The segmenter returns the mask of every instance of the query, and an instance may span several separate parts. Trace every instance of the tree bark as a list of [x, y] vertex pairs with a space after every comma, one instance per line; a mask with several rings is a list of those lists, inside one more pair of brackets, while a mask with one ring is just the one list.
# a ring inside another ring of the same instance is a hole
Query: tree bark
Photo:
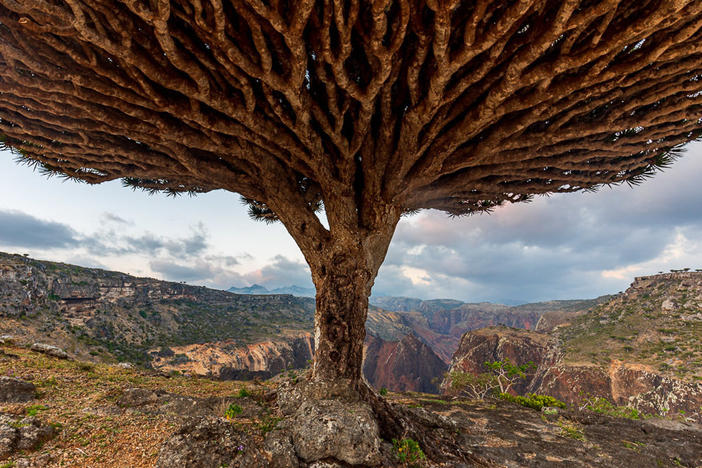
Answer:
[[340, 254], [331, 259], [326, 269], [326, 274], [317, 281], [315, 321], [315, 354], [313, 372], [313, 379], [321, 381], [347, 380], [351, 383], [359, 382], [362, 377], [361, 373], [369, 292], [376, 272], [372, 271], [357, 253], [352, 250], [347, 253]]

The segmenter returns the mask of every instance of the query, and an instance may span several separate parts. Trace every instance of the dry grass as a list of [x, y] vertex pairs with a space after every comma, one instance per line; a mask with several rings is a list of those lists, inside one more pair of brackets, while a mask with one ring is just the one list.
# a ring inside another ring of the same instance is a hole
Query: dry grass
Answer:
[[10, 355], [0, 353], [0, 376], [12, 376], [35, 382], [40, 397], [35, 401], [24, 404], [0, 404], [0, 412], [23, 415], [30, 406], [40, 404], [46, 407], [36, 415], [45, 423], [60, 424], [61, 429], [57, 437], [45, 443], [39, 450], [26, 454], [16, 454], [10, 461], [25, 457], [32, 459], [47, 453], [51, 454], [50, 467], [154, 467], [161, 444], [173, 432], [179, 423], [177, 417], [160, 414], [146, 414], [132, 410], [120, 408], [114, 403], [126, 388], [135, 387], [165, 390], [169, 392], [192, 397], [235, 396], [243, 384], [235, 381], [214, 381], [203, 379], [180, 377], [164, 377], [137, 370], [119, 368], [115, 366], [60, 360], [30, 351], [21, 347], [3, 346], [2, 350]]

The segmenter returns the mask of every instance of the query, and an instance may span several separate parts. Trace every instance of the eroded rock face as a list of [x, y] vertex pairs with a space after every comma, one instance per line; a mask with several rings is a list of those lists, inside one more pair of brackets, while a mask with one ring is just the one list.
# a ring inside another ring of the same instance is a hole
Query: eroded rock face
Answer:
[[220, 379], [247, 380], [257, 377], [266, 379], [289, 368], [296, 369], [304, 367], [313, 356], [314, 345], [311, 333], [300, 333], [294, 336], [244, 345], [230, 341], [217, 342], [170, 347], [167, 352], [155, 349], [151, 353], [153, 367], [165, 371], [177, 370], [186, 373]]
[[[526, 392], [539, 368], [549, 367], [555, 363], [557, 354], [555, 341], [547, 335], [539, 333], [503, 327], [493, 327], [465, 333], [457, 351], [452, 360], [449, 372], [466, 372], [476, 374], [486, 372], [485, 362], [503, 361], [507, 359], [518, 366], [532, 361], [536, 367], [527, 373], [527, 378], [513, 386], [513, 391], [518, 394]], [[449, 379], [445, 379], [440, 387], [446, 392], [450, 385]]]
[[386, 388], [393, 391], [415, 391], [429, 393], [438, 393], [438, 385], [435, 380], [440, 379], [447, 369], [447, 365], [424, 343], [411, 333], [398, 342], [386, 341], [374, 336], [367, 336], [363, 369], [364, 377], [376, 388]]
[[[702, 406], [702, 384], [675, 379], [657, 374], [654, 370], [642, 365], [613, 360], [607, 368], [592, 364], [577, 364], [565, 362], [557, 341], [552, 337], [534, 332], [496, 327], [467, 333], [454, 357], [449, 372], [457, 371], [475, 373], [484, 372], [483, 362], [509, 359], [518, 365], [532, 360], [537, 366], [536, 370], [528, 374], [526, 378], [513, 388], [517, 394], [533, 393], [549, 395], [570, 404], [578, 405], [587, 397], [602, 397], [620, 406], [629, 406], [650, 414], [678, 413], [683, 412], [692, 419], [702, 421], [700, 410]], [[448, 392], [450, 383], [446, 378], [442, 384], [442, 390]]]
[[29, 401], [35, 398], [36, 387], [33, 383], [10, 377], [0, 377], [0, 402], [24, 402]]

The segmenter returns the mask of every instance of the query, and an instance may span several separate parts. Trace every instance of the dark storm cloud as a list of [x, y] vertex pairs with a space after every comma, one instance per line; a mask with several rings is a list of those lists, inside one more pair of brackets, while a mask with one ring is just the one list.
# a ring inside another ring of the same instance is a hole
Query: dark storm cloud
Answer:
[[17, 211], [0, 210], [0, 244], [13, 247], [40, 248], [67, 248], [76, 246], [80, 243], [78, 234], [68, 225], [39, 219], [27, 214]]

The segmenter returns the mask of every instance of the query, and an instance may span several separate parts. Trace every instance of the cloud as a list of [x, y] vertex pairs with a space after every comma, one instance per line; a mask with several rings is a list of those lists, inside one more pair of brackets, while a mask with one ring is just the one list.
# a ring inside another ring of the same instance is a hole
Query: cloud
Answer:
[[[192, 228], [188, 237], [175, 238], [156, 235], [150, 232], [133, 235], [127, 234], [113, 230], [100, 231], [86, 238], [84, 244], [93, 254], [112, 255], [124, 255], [133, 254], [151, 257], [162, 255], [185, 259], [202, 255], [208, 248], [207, 233], [202, 223]], [[234, 257], [229, 257], [230, 261]]]
[[259, 269], [248, 273], [242, 277], [250, 284], [260, 284], [269, 288], [283, 287], [292, 285], [304, 287], [313, 287], [309, 267], [304, 263], [291, 260], [286, 257], [281, 255], [276, 255], [271, 263]]
[[104, 212], [102, 215], [103, 220], [107, 222], [112, 222], [112, 223], [128, 225], [133, 225], [133, 222], [125, 220], [125, 219], [113, 213], [108, 212]]
[[597, 192], [537, 197], [533, 203], [501, 206], [493, 214], [454, 219], [435, 211], [427, 211], [401, 221], [373, 291], [377, 295], [408, 295], [423, 297], [449, 297], [472, 301], [488, 300], [512, 303], [560, 298], [591, 297], [624, 289], [635, 275], [650, 274], [671, 268], [696, 267], [693, 262], [702, 260], [702, 244], [693, 240], [702, 238], [702, 204], [700, 200], [698, 175], [702, 172], [702, 144], [696, 144], [673, 168], [638, 187], [621, 186]]
[[56, 222], [42, 220], [18, 211], [0, 210], [0, 244], [13, 247], [42, 248], [47, 249], [76, 247], [79, 243], [79, 236], [70, 226]]
[[194, 263], [186, 264], [179, 263], [173, 260], [167, 259], [158, 259], [150, 261], [149, 265], [152, 270], [160, 274], [166, 279], [172, 281], [199, 282], [213, 279], [216, 275], [214, 266], [207, 262], [198, 261]]

